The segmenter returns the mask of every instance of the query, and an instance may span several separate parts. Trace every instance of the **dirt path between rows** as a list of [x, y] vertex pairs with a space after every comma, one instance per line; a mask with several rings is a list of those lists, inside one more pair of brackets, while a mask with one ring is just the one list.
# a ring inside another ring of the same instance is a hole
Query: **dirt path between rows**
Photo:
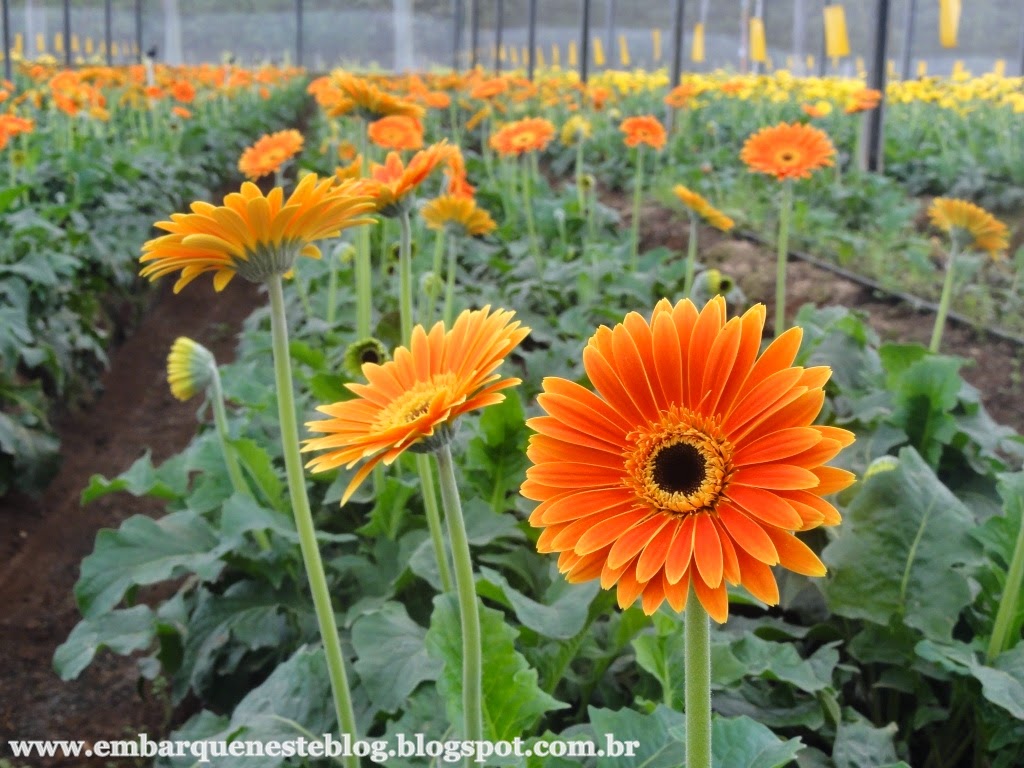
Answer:
[[[102, 652], [76, 682], [62, 683], [52, 669], [52, 655], [80, 618], [72, 593], [82, 559], [92, 551], [97, 530], [115, 527], [134, 513], [160, 513], [160, 505], [115, 494], [81, 508], [78, 496], [95, 472], [112, 477], [126, 469], [150, 446], [156, 463], [183, 449], [196, 432], [197, 400], [182, 404], [172, 397], [166, 383], [166, 356], [175, 337], [186, 334], [211, 349], [221, 362], [231, 361], [240, 324], [260, 301], [256, 287], [239, 279], [217, 296], [208, 281], [197, 281], [176, 296], [171, 293], [172, 280], [165, 280], [154, 293], [152, 303], [134, 333], [113, 352], [101, 395], [88, 408], [59, 418], [63, 465], [47, 491], [39, 499], [18, 495], [0, 498], [0, 668], [0, 758], [11, 757], [7, 739], [126, 739], [140, 732], [161, 733], [165, 719], [164, 706], [148, 687], [138, 688], [135, 660]], [[37, 758], [13, 763], [17, 766], [135, 765], [136, 762]]]

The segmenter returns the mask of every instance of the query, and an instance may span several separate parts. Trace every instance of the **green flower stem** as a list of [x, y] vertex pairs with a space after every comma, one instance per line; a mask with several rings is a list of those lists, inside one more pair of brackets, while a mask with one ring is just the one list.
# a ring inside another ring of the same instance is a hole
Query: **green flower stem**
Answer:
[[631, 271], [636, 271], [638, 259], [639, 241], [640, 209], [643, 185], [643, 148], [638, 146], [636, 157], [636, 170], [634, 182], [631, 229], [630, 262]]
[[341, 240], [336, 245], [331, 248], [329, 257], [329, 271], [327, 297], [327, 303], [325, 317], [328, 327], [333, 327], [336, 319], [337, 288], [338, 286], [338, 264], [340, 259], [341, 247]]
[[438, 466], [442, 497], [452, 550], [460, 611], [463, 648], [463, 691], [464, 739], [478, 741], [484, 738], [482, 711], [482, 655], [480, 621], [471, 556], [455, 475], [453, 462], [449, 446], [444, 444], [434, 454]]
[[952, 237], [946, 272], [939, 305], [929, 347], [931, 352], [938, 353], [940, 348], [946, 317], [950, 307], [954, 282], [954, 272], [955, 260], [958, 254], [959, 248], [958, 237]]
[[[365, 338], [371, 335], [372, 313], [372, 277], [370, 233], [368, 226], [359, 227], [356, 242], [356, 252], [354, 262], [354, 274], [357, 298], [356, 323], [356, 338]], [[359, 121], [359, 142], [360, 156], [364, 169], [368, 168], [368, 144], [365, 121]]]
[[1022, 520], [1011, 559], [1004, 589], [1001, 597], [987, 651], [987, 659], [990, 663], [1002, 652], [1012, 647], [1010, 632], [1012, 621], [1017, 612], [1022, 590], [1024, 586], [1024, 520]]
[[575, 160], [575, 183], [578, 203], [581, 215], [586, 210], [586, 203], [585, 192], [583, 188], [584, 150], [584, 141], [582, 137], [577, 137], [576, 153]]
[[[440, 278], [442, 273], [444, 258], [445, 234], [444, 228], [436, 231], [432, 267], [432, 273], [435, 280]], [[425, 305], [420, 314], [420, 319], [421, 323], [428, 327], [433, 322], [433, 318], [436, 301], [440, 290], [436, 291], [426, 291]]]
[[688, 242], [687, 259], [685, 277], [685, 298], [692, 298], [694, 285], [696, 260], [698, 246], [699, 224], [699, 216], [694, 212], [690, 210], [690, 225]]
[[445, 295], [443, 311], [443, 319], [446, 328], [450, 329], [453, 321], [454, 307], [454, 299], [455, 277], [458, 265], [457, 256], [457, 248], [458, 244], [456, 236], [448, 237], [448, 247], [446, 271], [446, 278]]
[[[356, 738], [356, 725], [339, 638], [326, 577], [319, 551], [307, 493], [301, 457], [288, 342], [287, 324], [281, 278], [275, 274], [267, 282], [271, 303], [272, 344], [279, 415], [289, 491], [301, 550], [325, 653], [338, 723], [342, 731]], [[359, 768], [358, 758], [354, 755], [345, 759], [345, 768]]]
[[776, 338], [783, 333], [785, 326], [786, 274], [790, 222], [793, 201], [792, 184], [791, 180], [785, 180], [782, 185], [779, 214], [779, 225], [777, 246], [774, 334]]
[[[448, 557], [445, 547], [431, 469], [426, 455], [418, 455], [416, 461], [420, 479], [428, 527], [440, 574], [443, 590], [448, 593], [452, 587], [452, 579], [448, 567]], [[412, 281], [411, 248], [411, 225], [408, 208], [403, 207], [400, 217], [400, 238], [399, 261], [400, 287], [400, 324], [403, 343], [409, 344], [412, 336]]]
[[711, 768], [712, 762], [711, 723], [711, 695], [710, 628], [708, 615], [691, 585], [684, 616], [685, 648], [685, 684], [684, 698], [686, 725], [686, 768]]
[[538, 238], [533, 208], [532, 191], [533, 176], [536, 171], [536, 153], [531, 153], [531, 168], [522, 168], [522, 189], [524, 210], [531, 253], [538, 264], [539, 269], [541, 265]]

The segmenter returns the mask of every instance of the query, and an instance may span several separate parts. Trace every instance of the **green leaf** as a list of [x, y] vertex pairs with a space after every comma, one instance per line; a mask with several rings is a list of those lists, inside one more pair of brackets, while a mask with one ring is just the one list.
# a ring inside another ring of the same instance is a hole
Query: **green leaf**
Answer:
[[495, 587], [506, 604], [512, 608], [521, 624], [546, 637], [567, 640], [578, 634], [586, 623], [591, 602], [601, 589], [596, 580], [581, 584], [570, 584], [561, 577], [553, 579], [545, 594], [543, 603], [537, 602], [510, 586], [507, 580], [499, 573], [483, 566], [480, 570], [482, 579]]
[[685, 723], [683, 715], [660, 704], [651, 714], [642, 714], [630, 709], [613, 710], [590, 707], [588, 711], [598, 748], [603, 749], [607, 746], [605, 734], [611, 735], [621, 744], [632, 742], [632, 756], [609, 756], [599, 757], [596, 764], [598, 768], [679, 768], [685, 765]]
[[183, 495], [184, 489], [172, 487], [153, 465], [151, 459], [151, 453], [148, 449], [144, 455], [135, 461], [129, 469], [111, 480], [97, 474], [91, 477], [88, 487], [81, 492], [80, 503], [84, 505], [109, 494], [125, 490], [135, 496], [147, 496], [168, 500], [177, 500]]
[[[480, 616], [483, 659], [482, 700], [485, 735], [490, 740], [510, 740], [523, 734], [546, 712], [567, 707], [540, 689], [537, 683], [537, 671], [530, 668], [526, 660], [515, 648], [516, 630], [506, 622], [504, 614], [480, 604]], [[445, 701], [449, 719], [457, 733], [461, 732], [463, 720], [462, 699], [462, 666], [463, 652], [458, 604], [455, 594], [439, 595], [434, 600], [434, 610], [426, 640], [428, 655], [444, 664], [437, 686]]]
[[75, 679], [91, 662], [97, 652], [104, 647], [122, 655], [149, 648], [154, 639], [154, 614], [148, 606], [140, 605], [128, 609], [112, 611], [97, 618], [85, 618], [76, 625], [66, 641], [56, 649], [53, 661], [55, 670], [63, 681]]
[[408, 698], [421, 683], [428, 680], [436, 680], [443, 666], [439, 660], [429, 657], [424, 646], [426, 630], [411, 620], [402, 604], [387, 601], [378, 611], [360, 616], [352, 626], [352, 644], [357, 654], [354, 667], [375, 711], [391, 713], [404, 706]]
[[409, 508], [409, 501], [417, 493], [418, 485], [393, 477], [387, 477], [382, 489], [376, 496], [374, 506], [370, 513], [370, 520], [356, 531], [367, 537], [383, 536], [395, 541], [406, 526], [406, 522], [412, 513]]
[[841, 723], [837, 730], [832, 756], [836, 768], [882, 768], [897, 762], [898, 758], [892, 739], [897, 734], [897, 725], [893, 722], [882, 728], [876, 728], [866, 721], [861, 720], [853, 723]]
[[962, 566], [979, 563], [980, 547], [969, 535], [974, 527], [972, 515], [941, 482], [913, 448], [901, 450], [897, 467], [866, 478], [847, 510], [838, 537], [821, 553], [833, 576], [822, 585], [830, 610], [839, 615], [867, 620], [886, 626], [894, 616], [935, 640], [948, 639], [961, 610], [972, 601], [970, 581], [961, 571]]
[[830, 687], [832, 683], [832, 672], [839, 660], [839, 654], [834, 647], [826, 646], [817, 650], [813, 656], [806, 660], [801, 658], [793, 644], [770, 642], [751, 634], [745, 636], [732, 645], [731, 651], [750, 675], [780, 680], [808, 693], [816, 693]]
[[715, 718], [712, 724], [712, 765], [716, 768], [780, 768], [789, 764], [795, 759], [802, 746], [801, 740], [797, 737], [783, 742], [767, 727], [747, 717], [738, 717], [733, 719]]
[[75, 586], [75, 594], [84, 617], [96, 617], [109, 611], [117, 605], [132, 586], [153, 584], [190, 571], [206, 582], [216, 578], [224, 565], [219, 558], [231, 545], [222, 543], [207, 522], [189, 509], [170, 514], [159, 520], [140, 515], [127, 519], [118, 530], [103, 529], [97, 534], [95, 550], [82, 561], [81, 575]]
[[507, 393], [504, 401], [485, 409], [478, 422], [477, 435], [468, 444], [465, 455], [466, 478], [481, 496], [488, 500], [494, 511], [501, 512], [505, 510], [507, 497], [518, 489], [524, 478], [528, 461], [525, 452], [528, 435], [525, 425], [525, 417], [521, 399], [514, 389]]
[[262, 496], [262, 500], [273, 508], [283, 512], [287, 509], [284, 499], [284, 484], [274, 465], [273, 460], [265, 448], [255, 441], [248, 439], [238, 439], [230, 442], [230, 446], [235, 450], [243, 469], [255, 485]]

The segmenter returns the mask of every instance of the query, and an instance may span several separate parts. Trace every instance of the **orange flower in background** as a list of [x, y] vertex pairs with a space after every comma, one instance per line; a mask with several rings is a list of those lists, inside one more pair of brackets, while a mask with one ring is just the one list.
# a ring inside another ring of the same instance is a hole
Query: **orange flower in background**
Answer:
[[598, 111], [602, 111], [613, 94], [609, 89], [602, 86], [591, 86], [587, 88], [586, 92], [594, 109]]
[[449, 194], [435, 198], [424, 205], [421, 213], [428, 228], [435, 230], [446, 230], [457, 236], [480, 236], [488, 234], [498, 226], [486, 210], [479, 208], [474, 197]]
[[219, 292], [238, 274], [253, 282], [261, 282], [274, 275], [288, 272], [296, 256], [321, 257], [314, 241], [337, 236], [344, 229], [373, 221], [361, 216], [373, 209], [373, 201], [363, 193], [361, 181], [338, 185], [332, 178], [320, 180], [314, 173], [304, 176], [286, 201], [281, 187], [274, 188], [266, 196], [251, 182], [244, 182], [239, 192], [226, 195], [223, 206], [194, 201], [190, 213], [176, 213], [167, 221], [156, 222], [155, 227], [170, 233], [147, 241], [143, 247], [141, 276], [153, 280], [174, 272], [181, 273], [174, 287], [175, 294], [203, 273], [214, 272], [214, 288]]
[[641, 597], [644, 612], [651, 615], [666, 598], [677, 612], [684, 608], [691, 585], [708, 613], [719, 623], [728, 617], [727, 583], [740, 584], [761, 601], [776, 605], [780, 595], [770, 567], [777, 565], [807, 575], [824, 576], [825, 566], [792, 532], [841, 522], [836, 509], [821, 497], [851, 485], [853, 474], [824, 464], [853, 442], [854, 434], [838, 428], [812, 425], [822, 406], [830, 369], [792, 367], [802, 336], [799, 327], [783, 333], [758, 357], [765, 317], [763, 304], [727, 322], [725, 300], [717, 296], [700, 311], [688, 300], [658, 303], [649, 322], [634, 312], [613, 328], [600, 327], [583, 352], [583, 364], [595, 391], [558, 377], [545, 378], [538, 403], [547, 415], [530, 419], [529, 468], [520, 492], [539, 503], [529, 521], [543, 530], [536, 545], [540, 552], [560, 552], [558, 567], [571, 583], [599, 579], [603, 588], [617, 587], [618, 605], [625, 608]]
[[378, 212], [386, 216], [394, 216], [399, 214], [403, 206], [410, 207], [413, 198], [412, 194], [440, 163], [447, 161], [453, 151], [451, 146], [442, 141], [416, 153], [407, 165], [403, 164], [398, 152], [389, 152], [383, 164], [373, 163], [370, 168], [371, 183], [367, 188], [376, 200]]
[[447, 160], [447, 166], [444, 172], [448, 179], [447, 191], [451, 195], [458, 197], [473, 198], [476, 191], [475, 187], [469, 183], [464, 158], [461, 151], [457, 146], [453, 146]]
[[195, 99], [196, 93], [195, 87], [187, 80], [178, 80], [173, 83], [170, 88], [170, 92], [173, 98], [177, 101], [186, 104], [190, 103]]
[[478, 99], [489, 99], [507, 92], [509, 88], [509, 83], [507, 79], [500, 77], [496, 77], [479, 82], [470, 90], [470, 97]]
[[850, 97], [846, 105], [845, 110], [846, 114], [853, 114], [877, 108], [882, 98], [882, 94], [879, 90], [867, 88], [863, 88], [853, 93]]
[[552, 122], [544, 118], [525, 118], [504, 125], [490, 137], [489, 143], [492, 149], [504, 155], [521, 155], [529, 152], [542, 150], [546, 148], [555, 135], [555, 127]]
[[343, 70], [337, 70], [331, 74], [331, 85], [338, 89], [344, 98], [327, 111], [329, 115], [336, 116], [353, 108], [366, 120], [374, 120], [390, 115], [401, 115], [421, 119], [426, 112], [422, 106], [401, 99], [379, 88], [367, 79]]
[[646, 144], [657, 150], [662, 149], [665, 145], [667, 137], [663, 125], [652, 115], [626, 118], [620, 125], [620, 130], [625, 134], [624, 143], [631, 147], [637, 147], [641, 144]]
[[746, 140], [740, 155], [741, 159], [751, 171], [772, 175], [778, 180], [802, 178], [809, 178], [813, 171], [834, 164], [835, 149], [826, 133], [813, 126], [797, 123], [791, 124], [781, 123], [775, 126], [762, 128]]
[[238, 163], [239, 170], [249, 179], [256, 179], [275, 172], [286, 162], [296, 155], [302, 148], [304, 141], [302, 134], [293, 129], [289, 129], [264, 136], [257, 140], [252, 146], [245, 149]]
[[381, 365], [366, 363], [361, 367], [368, 384], [349, 383], [345, 386], [357, 396], [353, 399], [317, 408], [329, 418], [307, 423], [309, 431], [326, 435], [306, 440], [303, 451], [327, 451], [307, 464], [315, 473], [344, 465], [349, 468], [366, 459], [347, 487], [341, 503], [345, 503], [378, 463], [389, 465], [406, 450], [420, 443], [429, 449], [431, 440], [447, 440], [454, 420], [467, 412], [504, 401], [501, 390], [521, 383], [517, 378], [503, 378], [494, 371], [530, 331], [512, 320], [514, 312], [487, 308], [462, 312], [448, 332], [441, 321], [428, 332], [419, 324], [413, 329], [410, 346], [396, 348], [393, 359]]
[[717, 209], [700, 194], [691, 190], [683, 185], [677, 185], [672, 189], [678, 199], [689, 209], [712, 226], [724, 232], [731, 230], [736, 224], [731, 218]]
[[932, 225], [958, 239], [960, 247], [987, 253], [994, 258], [1004, 253], [1009, 246], [1009, 235], [1007, 226], [981, 207], [964, 200], [948, 198], [935, 198], [929, 207], [928, 212]]
[[181, 119], [190, 119], [192, 116], [192, 112], [188, 109], [180, 105], [176, 105], [171, 109], [172, 114]]
[[664, 101], [666, 105], [676, 109], [684, 107], [691, 103], [694, 98], [702, 93], [704, 89], [695, 83], [687, 82], [679, 85], [674, 88], [665, 96]]
[[370, 123], [367, 127], [368, 137], [379, 147], [391, 150], [411, 150], [423, 148], [423, 126], [418, 119], [401, 115], [390, 115]]
[[806, 103], [801, 104], [801, 110], [808, 116], [812, 118], [820, 118], [828, 116], [833, 110], [832, 104], [828, 101], [824, 100], [820, 100], [812, 104]]

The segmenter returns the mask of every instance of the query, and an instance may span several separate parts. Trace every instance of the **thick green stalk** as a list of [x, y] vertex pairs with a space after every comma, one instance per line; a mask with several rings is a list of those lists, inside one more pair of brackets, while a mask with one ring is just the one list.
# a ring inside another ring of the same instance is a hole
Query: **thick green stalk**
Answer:
[[685, 667], [684, 696], [686, 727], [686, 768], [711, 768], [712, 762], [711, 717], [711, 693], [710, 628], [708, 615], [691, 585], [684, 616], [685, 648]]
[[643, 147], [637, 147], [636, 162], [636, 171], [634, 183], [634, 189], [632, 211], [630, 257], [630, 269], [635, 272], [637, 268], [639, 245], [640, 210], [643, 185]]
[[[318, 546], [307, 494], [301, 457], [288, 342], [287, 324], [281, 278], [276, 274], [267, 281], [271, 304], [272, 346], [282, 440], [289, 491], [302, 555], [325, 653], [338, 723], [342, 732], [356, 738], [356, 725], [338, 632], [326, 577]], [[359, 759], [354, 755], [345, 759], [346, 768], [359, 768]]]
[[333, 328], [336, 317], [336, 311], [338, 279], [338, 264], [341, 251], [340, 241], [331, 248], [329, 257], [329, 272], [327, 296], [327, 304], [325, 314], [326, 322], [328, 326]]
[[696, 260], [699, 230], [699, 216], [694, 212], [690, 210], [690, 225], [688, 242], [687, 259], [685, 277], [685, 298], [692, 298], [694, 285]]
[[1012, 556], [1003, 593], [1001, 597], [987, 651], [987, 659], [990, 663], [1001, 653], [1011, 647], [1010, 629], [1013, 619], [1017, 612], [1024, 583], [1024, 519], [1022, 519]]
[[782, 184], [779, 214], [779, 226], [777, 244], [774, 336], [778, 337], [783, 333], [785, 326], [786, 278], [786, 266], [788, 255], [789, 228], [792, 209], [792, 181], [786, 180]]
[[580, 213], [583, 214], [586, 207], [586, 201], [585, 192], [583, 188], [584, 143], [582, 136], [578, 136], [577, 141], [575, 161], [575, 181], [577, 197]]
[[938, 353], [940, 348], [946, 318], [950, 307], [954, 282], [954, 268], [959, 249], [958, 238], [954, 235], [951, 239], [950, 251], [939, 305], [929, 347], [931, 352]]
[[[442, 228], [436, 232], [432, 266], [432, 273], [435, 284], [442, 273], [444, 257], [445, 232]], [[440, 292], [440, 285], [436, 291], [432, 288], [426, 292], [425, 304], [420, 314], [420, 322], [428, 327], [432, 324], [437, 297]]]
[[524, 209], [531, 252], [540, 267], [540, 259], [539, 244], [534, 214], [532, 197], [533, 177], [536, 172], [536, 153], [531, 153], [531, 163], [530, 168], [522, 168], [522, 186]]
[[457, 254], [457, 247], [458, 243], [456, 237], [452, 236], [448, 238], [448, 247], [446, 271], [446, 281], [444, 305], [442, 317], [446, 328], [450, 329], [453, 321], [454, 305], [454, 298], [455, 278], [458, 265]]
[[[417, 455], [417, 463], [428, 526], [441, 578], [443, 590], [447, 592], [451, 590], [452, 583], [437, 504], [432, 473], [426, 455]], [[408, 209], [403, 207], [400, 217], [400, 238], [399, 261], [400, 289], [400, 324], [403, 344], [410, 344], [413, 324], [412, 307], [411, 224]]]
[[[482, 654], [480, 621], [470, 549], [464, 522], [451, 453], [448, 445], [444, 445], [434, 453], [438, 466], [442, 497], [452, 550], [460, 611], [463, 652], [463, 689], [464, 739], [478, 741], [484, 738], [482, 711]], [[467, 767], [472, 765], [472, 758], [467, 758]]]
[[[368, 227], [364, 226], [359, 228], [356, 241], [357, 245], [354, 266], [354, 274], [357, 298], [356, 323], [356, 338], [365, 338], [371, 335], [372, 313], [372, 277], [370, 232]], [[367, 157], [368, 145], [365, 122], [360, 122], [359, 134], [360, 156], [364, 171], [369, 168], [369, 161]]]

